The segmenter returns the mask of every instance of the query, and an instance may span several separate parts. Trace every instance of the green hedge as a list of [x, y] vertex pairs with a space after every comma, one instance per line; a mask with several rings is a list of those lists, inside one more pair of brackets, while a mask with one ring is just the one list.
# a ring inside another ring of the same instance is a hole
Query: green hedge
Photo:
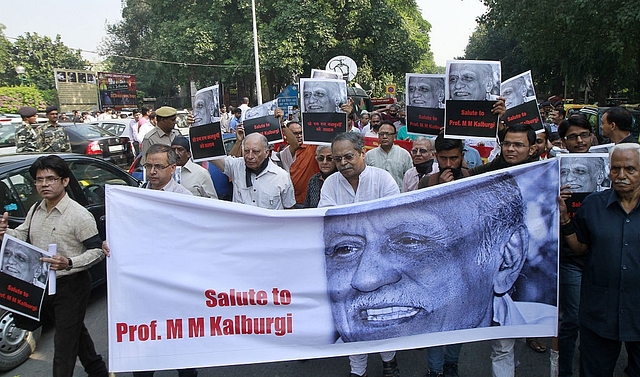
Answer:
[[44, 111], [47, 105], [41, 91], [34, 87], [19, 86], [17, 87], [0, 87], [0, 113], [17, 113], [18, 109], [23, 106], [31, 106], [36, 108], [40, 111]]

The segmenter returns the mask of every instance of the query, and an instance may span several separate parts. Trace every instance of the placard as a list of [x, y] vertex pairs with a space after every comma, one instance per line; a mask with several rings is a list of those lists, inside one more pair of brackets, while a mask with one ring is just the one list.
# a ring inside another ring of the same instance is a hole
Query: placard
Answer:
[[303, 142], [306, 144], [325, 145], [329, 145], [338, 134], [346, 132], [347, 126], [347, 117], [346, 113], [303, 113], [303, 121], [302, 125], [303, 131]]
[[50, 264], [39, 260], [43, 257], [51, 257], [49, 253], [9, 235], [5, 234], [3, 238], [0, 253], [1, 258], [0, 269], [0, 307], [15, 313], [19, 313], [33, 320], [39, 320], [46, 286], [49, 276]]
[[495, 102], [491, 101], [446, 101], [446, 122], [444, 128], [444, 137], [460, 139], [472, 138], [490, 140], [496, 140], [497, 134], [498, 116], [491, 112], [493, 106]]
[[207, 160], [223, 158], [226, 156], [221, 132], [220, 121], [216, 122], [197, 126], [192, 126], [189, 128], [189, 132], [191, 151], [194, 162], [206, 161]]

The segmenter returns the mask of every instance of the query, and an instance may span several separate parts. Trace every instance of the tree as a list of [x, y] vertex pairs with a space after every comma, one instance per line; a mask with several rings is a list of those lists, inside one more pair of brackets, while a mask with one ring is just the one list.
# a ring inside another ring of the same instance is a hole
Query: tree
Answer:
[[[323, 68], [328, 60], [335, 55], [348, 55], [360, 64], [368, 64], [372, 79], [384, 76], [402, 78], [407, 71], [435, 69], [428, 36], [430, 25], [421, 17], [414, 0], [267, 0], [256, 2], [261, 70], [267, 89], [265, 97], [270, 98], [287, 85], [309, 74], [312, 68]], [[168, 92], [179, 84], [186, 84], [192, 78], [202, 87], [220, 81], [247, 93], [252, 91], [254, 76], [253, 42], [250, 0], [227, 0], [220, 2], [193, 0], [178, 2], [167, 0], [149, 0], [145, 2], [127, 0], [122, 22], [108, 26], [110, 38], [104, 49], [104, 53], [185, 63], [185, 66], [136, 61], [113, 56], [111, 60], [113, 69], [138, 74], [138, 87], [151, 95], [161, 90]]]
[[6, 27], [0, 23], [0, 86], [10, 85], [11, 79], [11, 75], [15, 73], [13, 66], [12, 68], [10, 50], [12, 45], [10, 41], [4, 36], [4, 30]]
[[[59, 35], [53, 40], [46, 36], [42, 37], [35, 33], [27, 33], [23, 36], [19, 36], [10, 48], [11, 54], [11, 62], [15, 66], [20, 65], [25, 67], [25, 75], [27, 82], [42, 90], [55, 89], [54, 68], [78, 69], [86, 69], [89, 63], [82, 58], [79, 50], [75, 50], [68, 47], [63, 44]], [[14, 73], [12, 76], [14, 84], [19, 84], [20, 80]]]
[[[549, 87], [557, 89], [565, 80], [576, 88], [589, 84], [595, 93], [599, 103], [604, 104], [608, 95], [615, 90], [614, 84], [617, 78], [638, 70], [640, 50], [640, 39], [637, 25], [640, 18], [640, 12], [637, 2], [629, 0], [618, 1], [606, 0], [591, 2], [580, 0], [570, 0], [555, 3], [530, 0], [511, 1], [483, 0], [489, 10], [481, 19], [481, 23], [487, 30], [488, 36], [509, 36], [523, 57], [522, 61], [527, 63], [537, 77], [551, 78], [553, 82]], [[500, 52], [502, 47], [492, 42], [487, 48], [495, 55], [504, 55], [505, 51]]]

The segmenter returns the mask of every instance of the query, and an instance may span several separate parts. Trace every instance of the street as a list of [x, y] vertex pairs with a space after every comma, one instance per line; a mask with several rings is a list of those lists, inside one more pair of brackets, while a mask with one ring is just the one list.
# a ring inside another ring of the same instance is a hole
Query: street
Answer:
[[[301, 376], [349, 376], [349, 364], [347, 356], [303, 361], [294, 361], [209, 368], [200, 368], [199, 377], [241, 376], [245, 377], [260, 376], [288, 377]], [[2, 374], [2, 376], [13, 377], [51, 376], [53, 352], [53, 329], [47, 325], [44, 329], [36, 351], [29, 360], [13, 370]], [[106, 286], [94, 290], [89, 305], [85, 322], [93, 338], [97, 351], [108, 360]], [[489, 341], [465, 344], [462, 348], [459, 363], [459, 376], [491, 376], [490, 354], [491, 348]], [[518, 342], [520, 364], [517, 370], [517, 377], [536, 377], [549, 376], [549, 351], [542, 353], [536, 353], [523, 342]], [[426, 349], [398, 352], [397, 358], [402, 376], [423, 376], [426, 372]], [[382, 374], [382, 365], [378, 355], [369, 355], [368, 376], [376, 377]], [[626, 364], [626, 354], [624, 350], [618, 362], [614, 376], [624, 376], [622, 370]], [[154, 375], [158, 377], [177, 376], [176, 371], [162, 371]], [[78, 360], [74, 376], [86, 376]], [[116, 377], [130, 377], [131, 373], [117, 373]], [[544, 339], [548, 349], [550, 347], [550, 339]], [[577, 366], [577, 356], [573, 364]]]

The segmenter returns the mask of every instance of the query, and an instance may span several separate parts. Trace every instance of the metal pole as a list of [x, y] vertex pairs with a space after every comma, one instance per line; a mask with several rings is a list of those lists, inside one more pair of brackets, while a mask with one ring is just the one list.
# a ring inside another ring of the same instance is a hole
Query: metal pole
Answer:
[[253, 28], [254, 50], [255, 64], [256, 86], [258, 106], [262, 104], [261, 80], [259, 63], [258, 46], [257, 25], [256, 21], [255, 0], [252, 0], [252, 6]]

